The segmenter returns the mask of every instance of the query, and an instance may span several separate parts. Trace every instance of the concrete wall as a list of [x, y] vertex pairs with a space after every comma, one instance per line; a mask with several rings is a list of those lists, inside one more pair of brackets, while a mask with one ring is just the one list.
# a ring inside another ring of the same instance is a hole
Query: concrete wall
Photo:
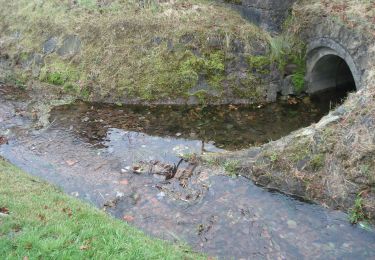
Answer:
[[288, 15], [288, 11], [296, 0], [253, 0], [231, 1], [224, 1], [233, 3], [232, 7], [240, 12], [242, 16], [251, 22], [256, 24], [269, 31], [274, 32], [280, 31], [283, 23], [285, 19]]

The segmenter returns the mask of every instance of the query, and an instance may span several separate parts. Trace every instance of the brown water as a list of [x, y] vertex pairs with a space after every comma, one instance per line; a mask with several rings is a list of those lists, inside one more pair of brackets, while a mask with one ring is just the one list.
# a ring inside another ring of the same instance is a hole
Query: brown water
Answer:
[[[194, 107], [151, 107], [131, 106], [121, 107], [98, 104], [78, 103], [68, 106], [57, 107], [51, 113], [49, 128], [38, 130], [32, 128], [31, 121], [21, 114], [26, 109], [25, 101], [12, 99], [3, 94], [0, 109], [0, 130], [9, 137], [9, 143], [0, 146], [0, 154], [25, 170], [61, 187], [68, 193], [88, 201], [100, 208], [104, 208], [114, 216], [128, 221], [150, 234], [174, 241], [187, 241], [194, 249], [220, 258], [251, 259], [311, 259], [375, 259], [375, 234], [348, 223], [346, 214], [303, 202], [287, 196], [262, 189], [243, 177], [232, 178], [219, 171], [195, 165], [181, 164], [179, 176], [166, 180], [155, 168], [165, 162], [174, 164], [179, 161], [179, 154], [241, 149], [283, 136], [294, 130], [316, 121], [328, 111], [327, 103], [312, 104], [308, 99], [292, 104], [281, 102], [260, 108], [227, 106], [202, 108]], [[128, 169], [141, 160], [151, 168], [136, 175]], [[191, 170], [182, 172], [184, 168]]]

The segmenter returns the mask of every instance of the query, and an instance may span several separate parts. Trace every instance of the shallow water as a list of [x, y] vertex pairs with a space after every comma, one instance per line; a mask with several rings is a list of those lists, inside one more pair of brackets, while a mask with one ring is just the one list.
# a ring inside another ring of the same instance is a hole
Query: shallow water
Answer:
[[160, 137], [159, 139], [155, 138], [149, 142], [156, 143], [161, 139], [200, 141], [206, 144], [211, 144], [218, 148], [229, 150], [236, 150], [264, 143], [284, 136], [293, 131], [317, 121], [329, 110], [307, 99], [303, 102], [293, 99], [290, 103], [297, 102], [296, 104], [290, 104], [286, 101], [259, 107], [249, 106], [213, 106], [209, 107], [189, 106], [155, 106], [151, 107], [139, 106], [129, 106], [121, 107], [112, 105], [94, 104], [79, 102], [73, 105], [68, 105], [55, 108], [51, 113], [51, 120], [53, 128], [68, 129], [83, 140], [98, 147], [108, 147], [112, 145], [111, 140], [115, 137], [117, 144], [120, 140], [119, 134], [124, 140], [128, 137], [130, 141], [138, 138], [134, 136], [138, 133], [140, 139], [146, 136], [153, 137]]
[[[321, 104], [314, 104], [307, 100], [290, 105], [287, 101], [261, 108], [225, 106], [201, 109], [196, 107], [145, 107], [135, 106], [121, 107], [79, 102], [73, 105], [58, 107], [53, 110], [50, 118], [51, 126], [41, 130], [32, 129], [30, 120], [23, 117], [21, 111], [26, 108], [22, 101], [15, 101], [3, 96], [0, 108], [0, 128], [9, 138], [9, 143], [0, 146], [0, 155], [27, 171], [61, 187], [68, 193], [88, 201], [117, 217], [128, 221], [148, 233], [165, 239], [188, 242], [195, 250], [223, 258], [248, 259], [300, 259], [304, 258], [333, 259], [375, 259], [375, 234], [349, 224], [346, 214], [303, 202], [281, 194], [268, 191], [256, 186], [243, 177], [233, 178], [226, 176], [221, 172], [197, 166], [192, 168], [189, 176], [182, 175], [168, 180], [151, 169], [135, 175], [130, 169], [135, 162], [152, 160], [177, 164], [180, 154], [240, 149], [272, 139], [276, 139], [294, 130], [316, 121], [328, 110]], [[192, 167], [184, 163], [180, 169]]]

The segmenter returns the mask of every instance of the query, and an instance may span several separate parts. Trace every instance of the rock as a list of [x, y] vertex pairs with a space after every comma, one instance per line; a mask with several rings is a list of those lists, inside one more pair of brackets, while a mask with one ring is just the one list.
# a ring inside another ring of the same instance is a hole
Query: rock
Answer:
[[243, 0], [241, 1], [226, 1], [229, 2], [233, 2], [232, 7], [240, 12], [243, 17], [249, 21], [258, 25], [265, 29], [273, 32], [280, 31], [283, 23], [288, 14], [289, 9], [296, 0], [282, 0], [284, 1], [276, 0]]
[[214, 37], [210, 37], [207, 39], [208, 45], [209, 47], [213, 49], [221, 49], [222, 46], [224, 46], [224, 42], [223, 39], [218, 36], [212, 36]]
[[279, 84], [277, 83], [271, 83], [268, 87], [266, 95], [266, 101], [269, 102], [275, 102], [277, 99], [277, 93], [279, 88]]
[[157, 46], [161, 44], [163, 40], [164, 39], [158, 36], [156, 36], [152, 38], [151, 42], [152, 44]]
[[174, 49], [174, 45], [172, 40], [170, 39], [168, 39], [167, 43], [167, 47], [168, 51], [172, 52]]
[[292, 75], [288, 75], [282, 82], [281, 91], [281, 93], [283, 96], [294, 95], [296, 94], [295, 88], [292, 81]]
[[63, 56], [71, 56], [75, 55], [79, 53], [81, 49], [81, 41], [79, 37], [75, 35], [69, 35], [67, 36], [66, 36], [61, 47], [57, 50], [58, 55]]
[[237, 39], [233, 39], [231, 42], [231, 51], [238, 54], [244, 52], [244, 45], [242, 41], [241, 43], [241, 41]]
[[52, 37], [48, 39], [43, 45], [43, 53], [46, 54], [50, 54], [54, 52], [57, 46], [57, 39], [54, 37]]
[[160, 200], [164, 198], [166, 196], [164, 192], [161, 192], [157, 194], [157, 198]]
[[329, 115], [324, 117], [323, 117], [321, 121], [316, 124], [315, 127], [317, 129], [321, 129], [334, 122], [338, 121], [341, 118], [338, 116]]
[[117, 191], [116, 194], [116, 198], [121, 198], [125, 196], [126, 195], [122, 192]]
[[78, 197], [79, 195], [79, 193], [77, 192], [71, 192], [71, 195], [75, 197]]
[[187, 34], [182, 35], [179, 40], [180, 43], [183, 44], [187, 44], [193, 41], [195, 37], [194, 34], [189, 33], [185, 33]]
[[295, 64], [287, 64], [284, 69], [284, 75], [286, 76], [293, 75], [296, 71], [298, 68], [299, 67]]
[[343, 107], [345, 106], [339, 106], [337, 109], [332, 112], [332, 115], [337, 116], [342, 116], [348, 111]]
[[32, 74], [34, 77], [38, 77], [41, 69], [44, 64], [44, 59], [42, 55], [37, 53], [33, 55]]

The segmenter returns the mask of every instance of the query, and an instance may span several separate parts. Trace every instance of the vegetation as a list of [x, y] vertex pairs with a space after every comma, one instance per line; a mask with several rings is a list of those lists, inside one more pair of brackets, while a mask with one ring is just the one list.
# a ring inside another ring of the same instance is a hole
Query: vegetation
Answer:
[[228, 175], [232, 177], [236, 177], [238, 174], [239, 161], [237, 160], [228, 160], [223, 163], [224, 170], [228, 173]]
[[113, 219], [102, 212], [88, 205], [65, 195], [61, 191], [38, 179], [27, 175], [3, 160], [0, 161], [0, 207], [0, 254], [3, 259], [36, 259], [43, 258], [66, 259], [198, 259], [202, 256], [191, 253], [189, 249], [184, 246], [170, 244], [164, 241], [150, 238], [141, 232], [121, 221]]
[[363, 209], [363, 201], [361, 197], [359, 196], [356, 197], [353, 208], [352, 207], [349, 211], [349, 219], [351, 223], [355, 224], [362, 220], [364, 220], [365, 216]]
[[[240, 15], [221, 4], [203, 0], [179, 1], [124, 1], [120, 0], [104, 1], [89, 0], [71, 1], [64, 0], [38, 1], [21, 0], [12, 2], [0, 0], [1, 10], [0, 29], [3, 35], [10, 36], [17, 32], [22, 35], [15, 46], [11, 41], [2, 44], [2, 51], [11, 57], [19, 56], [23, 59], [29, 60], [33, 53], [40, 53], [45, 42], [52, 37], [56, 38], [58, 43], [55, 50], [60, 46], [67, 35], [78, 35], [82, 43], [82, 47], [79, 53], [62, 57], [54, 52], [46, 55], [39, 79], [46, 83], [62, 87], [63, 92], [89, 96], [94, 92], [96, 97], [111, 97], [114, 103], [120, 98], [151, 100], [196, 96], [203, 101], [209, 98], [219, 98], [224, 94], [223, 89], [226, 84], [243, 87], [241, 82], [230, 79], [225, 70], [232, 57], [233, 41], [242, 42], [244, 55], [250, 55], [255, 41], [259, 45], [267, 45], [268, 37], [267, 33], [242, 19]], [[210, 87], [199, 92], [195, 87], [200, 79], [204, 80]], [[6, 15], [12, 9], [13, 16]], [[29, 78], [33, 77], [29, 69]], [[255, 90], [251, 85], [251, 91]]]
[[362, 1], [352, 0], [299, 0], [294, 8], [294, 17], [298, 18], [298, 23], [295, 23], [295, 27], [298, 32], [298, 27], [303, 27], [314, 19], [320, 19], [330, 17], [336, 21], [346, 25], [351, 28], [362, 31], [364, 33], [369, 33], [374, 35], [375, 27], [374, 19], [375, 15], [375, 6], [374, 1], [370, 0], [360, 0]]
[[[303, 91], [305, 84], [306, 62], [306, 54], [305, 43], [296, 35], [287, 30], [285, 30], [281, 35], [270, 38], [270, 60], [277, 64], [279, 70], [285, 75], [291, 74], [292, 78], [292, 82], [294, 86], [297, 93], [301, 93]], [[288, 19], [283, 27], [289, 28], [289, 24], [292, 24], [292, 18]], [[287, 71], [287, 66], [291, 65], [295, 67], [292, 71]]]

